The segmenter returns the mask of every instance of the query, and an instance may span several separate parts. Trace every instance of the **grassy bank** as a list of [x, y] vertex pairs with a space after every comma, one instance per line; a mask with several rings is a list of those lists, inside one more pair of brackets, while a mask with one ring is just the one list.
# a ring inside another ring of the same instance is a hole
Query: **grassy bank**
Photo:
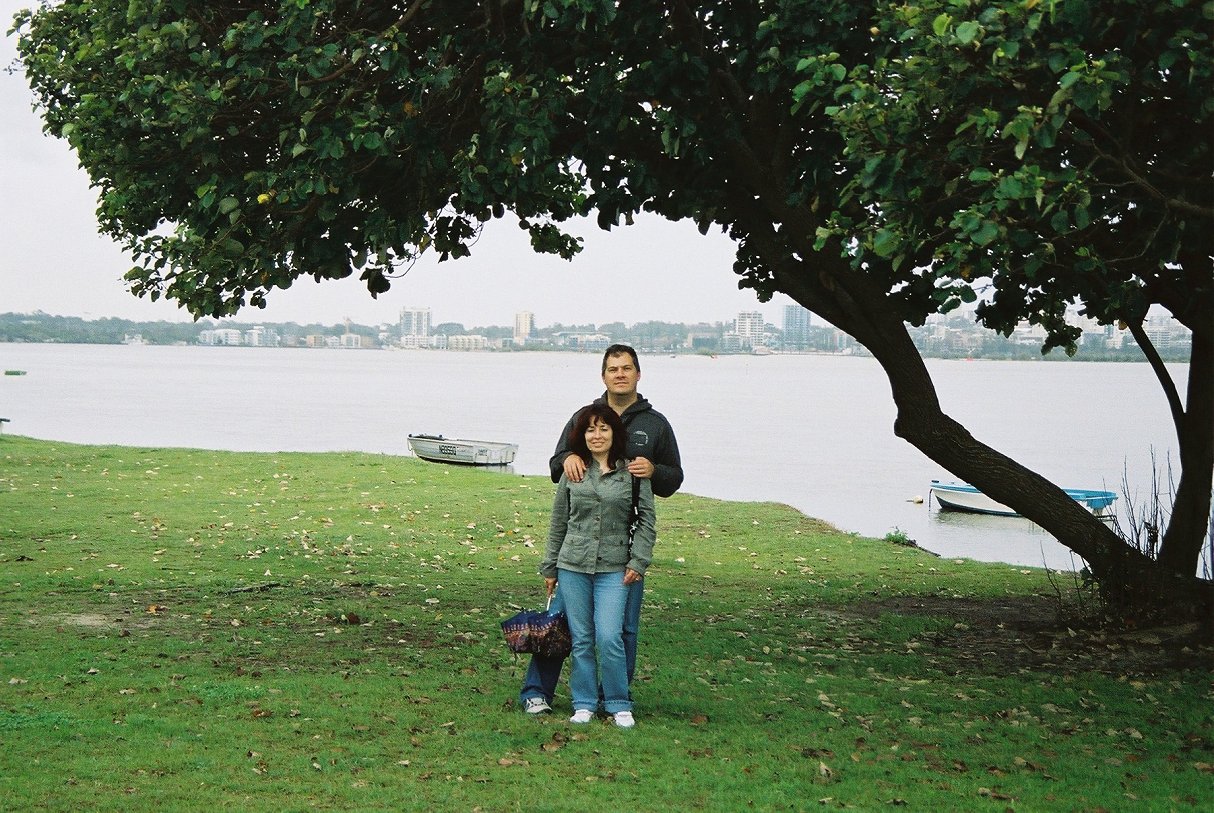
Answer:
[[536, 575], [553, 487], [543, 478], [469, 470], [369, 454], [256, 454], [82, 446], [3, 436], [0, 450], [0, 810], [240, 810], [877, 810], [1205, 810], [1214, 798], [1214, 670], [1208, 649], [1168, 647], [1169, 631], [1145, 631], [1112, 639], [1057, 623], [1058, 594], [1072, 588], [1039, 570], [940, 559], [917, 549], [843, 534], [782, 505], [731, 503], [680, 494], [659, 504], [659, 545], [647, 587], [636, 695], [637, 729], [568, 725], [568, 696], [544, 719], [529, 719], [514, 705], [523, 666], [503, 645], [497, 623], [520, 607], [540, 603], [543, 583]]

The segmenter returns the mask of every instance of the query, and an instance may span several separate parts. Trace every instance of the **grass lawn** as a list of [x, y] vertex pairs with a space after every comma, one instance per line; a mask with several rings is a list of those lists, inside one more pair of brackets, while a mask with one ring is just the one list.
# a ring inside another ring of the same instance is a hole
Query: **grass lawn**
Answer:
[[574, 727], [566, 694], [552, 715], [529, 719], [515, 700], [525, 663], [507, 651], [497, 624], [518, 609], [542, 604], [542, 580], [536, 575], [554, 487], [547, 480], [370, 454], [265, 454], [86, 446], [3, 436], [0, 447], [0, 810], [239, 811], [855, 810], [1132, 811], [1209, 810], [1214, 803], [1214, 652], [1193, 628], [1102, 631], [1081, 625], [1072, 602], [1081, 597], [1072, 579], [1036, 569], [938, 558], [919, 549], [839, 532], [784, 505], [722, 502], [684, 494], [659, 502], [659, 543], [647, 583], [635, 695], [638, 726], [625, 732], [605, 721]]

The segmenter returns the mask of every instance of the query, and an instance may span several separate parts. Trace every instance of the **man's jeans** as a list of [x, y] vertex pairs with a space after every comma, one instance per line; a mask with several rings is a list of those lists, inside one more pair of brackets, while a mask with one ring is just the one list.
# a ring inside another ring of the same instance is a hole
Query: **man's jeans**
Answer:
[[[520, 704], [533, 697], [540, 697], [552, 704], [564, 659], [533, 655], [530, 661], [520, 693]], [[634, 676], [637, 650], [637, 638], [642, 604], [644, 581], [640, 580], [629, 585], [629, 593], [624, 615], [623, 642], [627, 667], [627, 679], [630, 686]], [[553, 612], [565, 610], [560, 591], [558, 588], [549, 609]]]

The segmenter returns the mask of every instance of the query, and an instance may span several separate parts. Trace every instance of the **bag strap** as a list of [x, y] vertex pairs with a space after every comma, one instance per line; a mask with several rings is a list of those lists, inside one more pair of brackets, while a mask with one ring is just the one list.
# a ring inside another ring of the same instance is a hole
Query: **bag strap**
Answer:
[[640, 520], [639, 509], [640, 478], [633, 476], [631, 487], [631, 505], [628, 535], [630, 545]]

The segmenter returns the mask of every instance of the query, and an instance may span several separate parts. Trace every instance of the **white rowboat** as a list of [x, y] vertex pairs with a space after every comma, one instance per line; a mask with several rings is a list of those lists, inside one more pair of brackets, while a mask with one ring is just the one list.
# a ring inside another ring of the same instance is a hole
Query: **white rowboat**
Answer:
[[[941, 509], [973, 513], [1015, 517], [1021, 515], [1011, 508], [990, 498], [974, 486], [963, 483], [943, 483], [933, 479], [929, 493], [935, 497]], [[1099, 517], [1112, 516], [1111, 508], [1118, 496], [1112, 491], [1081, 489], [1063, 489], [1066, 494]]]
[[410, 434], [408, 438], [408, 445], [415, 456], [428, 461], [468, 465], [488, 466], [507, 465], [513, 462], [518, 448], [517, 444], [463, 439], [445, 438], [440, 435]]

